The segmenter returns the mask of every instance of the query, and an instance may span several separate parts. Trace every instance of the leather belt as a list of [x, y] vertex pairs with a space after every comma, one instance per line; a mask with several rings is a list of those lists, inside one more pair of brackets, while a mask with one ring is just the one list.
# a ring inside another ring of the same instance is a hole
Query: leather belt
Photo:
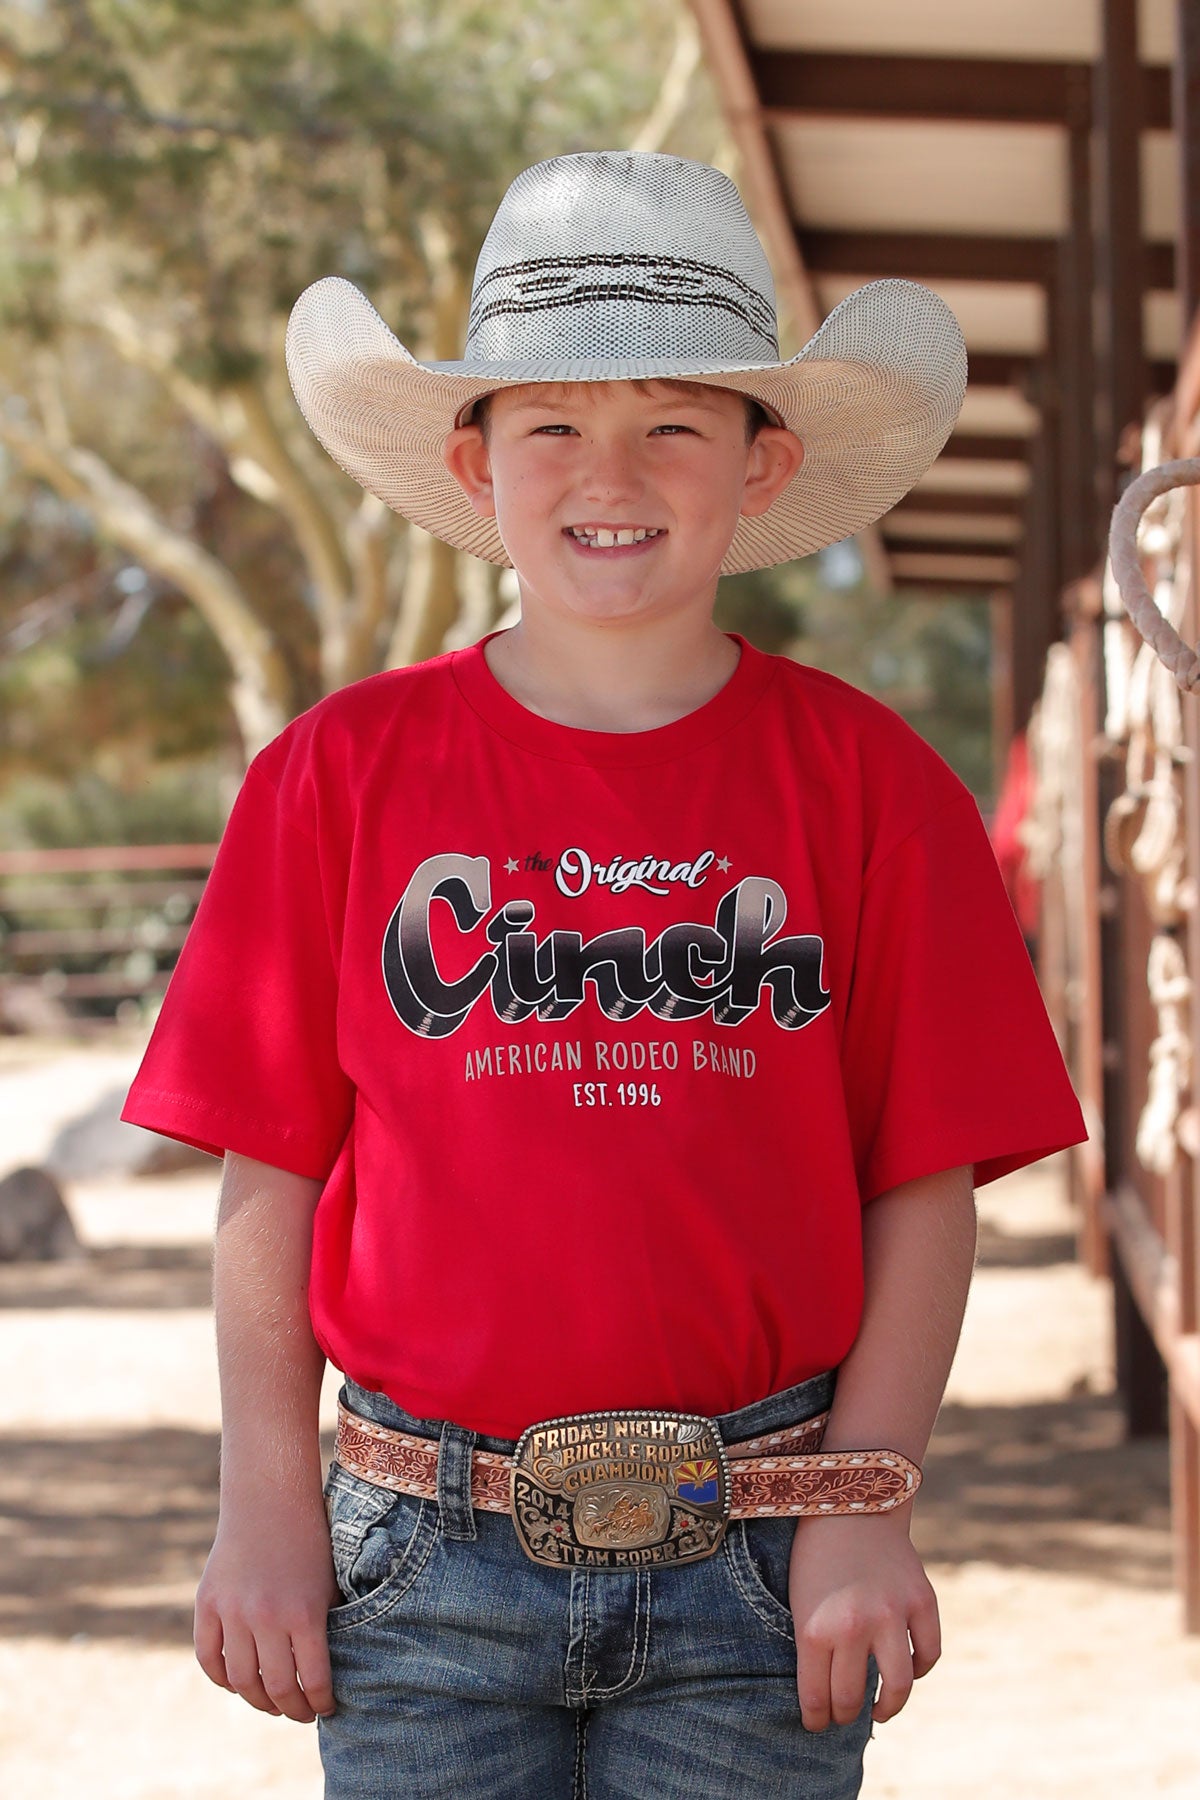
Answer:
[[[545, 1566], [626, 1569], [652, 1564], [676, 1565], [712, 1555], [720, 1545], [729, 1519], [887, 1512], [912, 1500], [922, 1480], [919, 1467], [895, 1450], [819, 1452], [829, 1414], [734, 1444], [724, 1445], [714, 1421], [702, 1415], [645, 1410], [586, 1412], [540, 1422], [524, 1431], [512, 1456], [474, 1449], [471, 1464], [471, 1504], [476, 1509], [510, 1513], [525, 1554]], [[439, 1441], [388, 1428], [355, 1414], [340, 1401], [334, 1459], [343, 1469], [379, 1486], [430, 1499], [438, 1497]]]

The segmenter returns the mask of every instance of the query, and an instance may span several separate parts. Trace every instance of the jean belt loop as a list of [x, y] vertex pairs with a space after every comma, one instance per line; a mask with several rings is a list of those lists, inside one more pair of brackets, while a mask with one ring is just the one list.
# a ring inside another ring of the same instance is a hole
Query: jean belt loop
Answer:
[[443, 1535], [455, 1540], [474, 1540], [477, 1535], [476, 1522], [471, 1502], [471, 1475], [472, 1455], [477, 1433], [447, 1421], [443, 1426], [439, 1446], [437, 1482], [437, 1495]]

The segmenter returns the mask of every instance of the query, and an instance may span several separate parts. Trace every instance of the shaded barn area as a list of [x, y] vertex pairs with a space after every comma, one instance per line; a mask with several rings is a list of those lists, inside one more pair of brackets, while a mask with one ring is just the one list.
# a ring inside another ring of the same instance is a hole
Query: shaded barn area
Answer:
[[[1044, 992], [1089, 1122], [1090, 1139], [1067, 1159], [1080, 1260], [1111, 1281], [1117, 1384], [1130, 1440], [1170, 1433], [1176, 1576], [1186, 1631], [1200, 1633], [1200, 1333], [1197, 1320], [1199, 1116], [1192, 1084], [1198, 1049], [1191, 971], [1200, 965], [1200, 697], [1185, 695], [1131, 626], [1105, 560], [1110, 509], [1134, 473], [1200, 447], [1200, 10], [1186, 0], [902, 0], [691, 0], [754, 211], [772, 261], [795, 349], [856, 285], [886, 275], [920, 280], [956, 312], [968, 341], [969, 387], [959, 423], [928, 475], [861, 541], [867, 569], [884, 592], [989, 600], [995, 762], [1021, 790], [1018, 827], [1025, 877], [1036, 886], [1036, 955]], [[1155, 503], [1139, 538], [1149, 585], [1188, 643], [1197, 641], [1196, 508], [1189, 489]]]

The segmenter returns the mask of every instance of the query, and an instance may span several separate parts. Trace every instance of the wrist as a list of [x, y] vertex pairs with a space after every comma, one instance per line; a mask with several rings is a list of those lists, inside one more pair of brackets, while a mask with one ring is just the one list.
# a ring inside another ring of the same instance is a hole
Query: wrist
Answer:
[[222, 1513], [231, 1508], [243, 1512], [277, 1513], [281, 1510], [290, 1511], [310, 1505], [323, 1509], [323, 1481], [319, 1453], [311, 1456], [240, 1463], [223, 1456], [220, 1477], [220, 1502]]
[[902, 1506], [883, 1512], [808, 1514], [796, 1519], [797, 1528], [805, 1531], [807, 1535], [836, 1535], [841, 1527], [849, 1531], [859, 1540], [864, 1536], [886, 1541], [908, 1541], [910, 1537], [912, 1506], [911, 1499]]

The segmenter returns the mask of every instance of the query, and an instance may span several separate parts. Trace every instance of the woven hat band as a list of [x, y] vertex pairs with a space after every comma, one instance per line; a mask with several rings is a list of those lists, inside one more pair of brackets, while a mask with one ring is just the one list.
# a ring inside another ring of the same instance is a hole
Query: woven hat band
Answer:
[[720, 264], [660, 252], [539, 257], [498, 267], [477, 280], [468, 327], [466, 358], [491, 361], [555, 358], [679, 359], [682, 364], [703, 356], [728, 362], [776, 364], [778, 353], [773, 304], [760, 291]]

